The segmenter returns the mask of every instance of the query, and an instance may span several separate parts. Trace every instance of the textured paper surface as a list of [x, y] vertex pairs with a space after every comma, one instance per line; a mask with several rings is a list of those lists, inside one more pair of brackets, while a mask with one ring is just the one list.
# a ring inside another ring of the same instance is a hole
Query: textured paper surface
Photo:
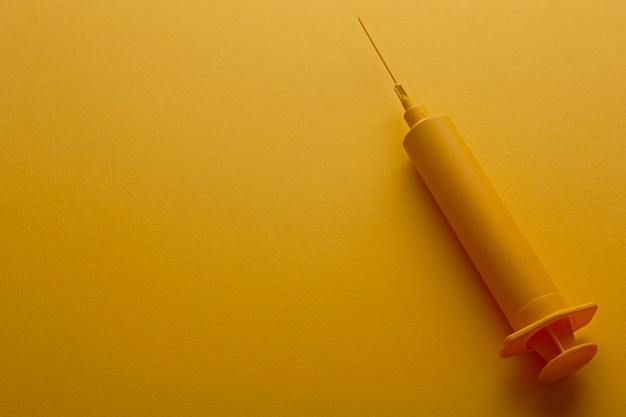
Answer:
[[[4, 1], [0, 21], [0, 412], [1, 416], [486, 416], [616, 416], [626, 405], [624, 346], [626, 243], [626, 54], [626, 6], [620, 1], [539, 2], [449, 1], [342, 2], [40, 1]], [[570, 304], [596, 301], [600, 308], [594, 321], [578, 333], [579, 340], [599, 343], [599, 355], [574, 378], [546, 387], [535, 382], [540, 363], [534, 356], [500, 359], [497, 350], [510, 329], [401, 148], [405, 129], [393, 86], [355, 18], [362, 17], [399, 80], [434, 113], [450, 115]]]

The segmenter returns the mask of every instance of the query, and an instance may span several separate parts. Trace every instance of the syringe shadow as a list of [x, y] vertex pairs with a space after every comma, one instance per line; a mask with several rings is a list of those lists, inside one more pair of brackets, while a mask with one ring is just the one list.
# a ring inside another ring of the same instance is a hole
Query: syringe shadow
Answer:
[[575, 374], [568, 378], [549, 384], [543, 384], [538, 381], [537, 376], [545, 363], [539, 355], [533, 354], [508, 359], [515, 362], [515, 365], [502, 385], [506, 398], [517, 407], [528, 410], [529, 415], [544, 417], [560, 416], [564, 417], [580, 413], [581, 404], [585, 401], [583, 385], [585, 377], [584, 373]]

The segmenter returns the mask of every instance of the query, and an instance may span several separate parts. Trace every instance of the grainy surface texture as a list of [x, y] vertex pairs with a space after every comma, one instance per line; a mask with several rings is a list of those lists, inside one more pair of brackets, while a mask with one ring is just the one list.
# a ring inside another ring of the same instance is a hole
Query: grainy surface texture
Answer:
[[[95, 1], [4, 0], [0, 18], [0, 416], [135, 416], [617, 416], [626, 406], [626, 332], [626, 196], [626, 4], [622, 1], [341, 1]], [[536, 383], [540, 362], [532, 356], [499, 359], [498, 348], [511, 330], [401, 148], [406, 129], [391, 81], [357, 22], [361, 15], [399, 81], [434, 113], [450, 115], [561, 291], [572, 305], [595, 300], [600, 308], [591, 324], [577, 333], [579, 340], [598, 343], [598, 356], [573, 378], [548, 386]]]

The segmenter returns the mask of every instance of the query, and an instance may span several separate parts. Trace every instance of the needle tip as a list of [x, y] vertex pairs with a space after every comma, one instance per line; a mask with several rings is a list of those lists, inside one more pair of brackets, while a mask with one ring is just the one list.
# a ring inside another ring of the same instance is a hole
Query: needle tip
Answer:
[[391, 77], [394, 83], [394, 84], [398, 84], [394, 76], [390, 70], [387, 64], [377, 47], [369, 33], [360, 17], [361, 16], [357, 16], [359, 22], [366, 34], [371, 43], [384, 65], [387, 71]]

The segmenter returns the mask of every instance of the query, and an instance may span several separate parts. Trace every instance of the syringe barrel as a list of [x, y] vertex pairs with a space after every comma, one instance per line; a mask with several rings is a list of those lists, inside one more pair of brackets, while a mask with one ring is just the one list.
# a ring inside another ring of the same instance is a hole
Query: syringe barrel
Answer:
[[551, 279], [530, 245], [452, 122], [447, 116], [436, 116], [422, 119], [410, 129], [403, 142], [405, 149], [417, 170], [514, 330], [519, 330], [554, 312], [567, 308], [567, 303]]

